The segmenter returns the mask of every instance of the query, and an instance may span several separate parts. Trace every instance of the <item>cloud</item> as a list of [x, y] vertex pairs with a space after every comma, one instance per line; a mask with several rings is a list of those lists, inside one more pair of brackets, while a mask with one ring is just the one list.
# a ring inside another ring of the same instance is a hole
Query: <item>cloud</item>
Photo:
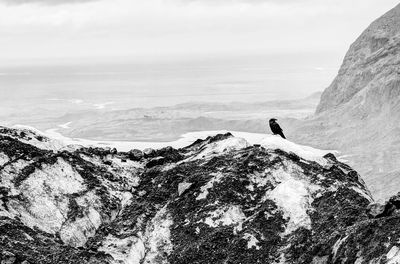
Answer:
[[76, 4], [89, 2], [98, 1], [100, 0], [0, 0], [0, 4], [1, 3], [8, 5], [13, 5], [32, 4], [37, 4], [52, 5], [71, 4]]
[[289, 52], [295, 53], [331, 50], [343, 54], [351, 43], [369, 23], [397, 4], [397, 0], [353, 0], [351, 4], [346, 0], [181, 0], [23, 0], [0, 0], [0, 50], [0, 59], [53, 58], [63, 57], [67, 58], [149, 56], [157, 57], [178, 55], [183, 57], [224, 53], [235, 54], [273, 54]]
[[[311, 0], [166, 0], [165, 2], [173, 3], [173, 2], [186, 4], [197, 3], [195, 4], [214, 5], [224, 5], [241, 4], [245, 3], [246, 4], [253, 4], [272, 3], [282, 5], [293, 3], [298, 3], [307, 2]], [[51, 5], [73, 4], [77, 4], [89, 2], [102, 1], [100, 0], [0, 0], [0, 4], [2, 3], [8, 5], [36, 4]]]

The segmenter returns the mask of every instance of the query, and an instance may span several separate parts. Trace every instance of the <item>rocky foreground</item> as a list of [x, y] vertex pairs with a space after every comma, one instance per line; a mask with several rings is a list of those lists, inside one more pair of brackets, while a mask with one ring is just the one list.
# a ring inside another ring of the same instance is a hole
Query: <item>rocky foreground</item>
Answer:
[[157, 263], [186, 264], [247, 263], [400, 263], [400, 197], [394, 197], [385, 205], [374, 204], [359, 174], [330, 154], [318, 157], [318, 153], [276, 137], [270, 137], [258, 145], [250, 145], [246, 140], [226, 134], [199, 140], [182, 149], [165, 148], [158, 150], [133, 151], [123, 153], [108, 149], [67, 146], [29, 130], [0, 128], [0, 263], [124, 263], [128, 264]]

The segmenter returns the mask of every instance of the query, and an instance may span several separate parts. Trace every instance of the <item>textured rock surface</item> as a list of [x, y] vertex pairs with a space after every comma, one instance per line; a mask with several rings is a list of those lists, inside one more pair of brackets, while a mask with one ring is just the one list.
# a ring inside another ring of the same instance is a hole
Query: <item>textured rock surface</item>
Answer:
[[399, 5], [372, 23], [351, 46], [345, 57], [338, 75], [331, 85], [322, 94], [320, 103], [317, 109], [317, 113], [333, 109], [349, 103], [363, 111], [372, 113], [377, 110], [383, 107], [390, 107], [389, 102], [399, 104], [400, 86], [400, 5]]
[[340, 150], [349, 162], [363, 177], [374, 196], [378, 199], [385, 199], [397, 193], [400, 180], [400, 58], [400, 4], [386, 14], [372, 23], [352, 45], [346, 55], [339, 73], [331, 85], [323, 93], [317, 111], [317, 115], [305, 121], [283, 123], [283, 127], [288, 127], [287, 134], [297, 142], [321, 148]]
[[[179, 150], [168, 148], [155, 151], [149, 156], [129, 160], [130, 153], [113, 153], [108, 149], [71, 147], [67, 150], [43, 150], [35, 139], [37, 135], [32, 132], [29, 141], [21, 131], [3, 128], [0, 137], [0, 151], [2, 159], [0, 171], [0, 257], [5, 261], [36, 263], [213, 263], [377, 263], [399, 259], [400, 217], [395, 210], [379, 217], [372, 217], [367, 209], [372, 200], [369, 193], [359, 175], [347, 165], [340, 162], [331, 154], [318, 158], [309, 150], [288, 142], [281, 146], [285, 149], [289, 147], [299, 154], [308, 153], [308, 159], [272, 146], [271, 139], [265, 141], [259, 146], [251, 146], [246, 140], [232, 137], [228, 134], [197, 141], [190, 146]], [[389, 203], [397, 207], [398, 198], [394, 197]], [[43, 138], [38, 142], [52, 143], [51, 139]]]

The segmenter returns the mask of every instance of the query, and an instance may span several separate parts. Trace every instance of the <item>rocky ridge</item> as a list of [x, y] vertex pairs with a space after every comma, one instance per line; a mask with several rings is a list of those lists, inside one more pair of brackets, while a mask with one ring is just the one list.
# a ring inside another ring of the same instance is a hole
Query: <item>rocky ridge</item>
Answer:
[[394, 197], [388, 206], [375, 204], [358, 173], [331, 154], [322, 156], [321, 152], [270, 135], [259, 145], [250, 145], [245, 139], [232, 137], [229, 133], [197, 141], [182, 149], [167, 148], [156, 150], [121, 152], [109, 149], [65, 146], [31, 130], [0, 128], [0, 259], [5, 263], [121, 263], [133, 264], [152, 263], [375, 263], [398, 263], [400, 256], [399, 204]]

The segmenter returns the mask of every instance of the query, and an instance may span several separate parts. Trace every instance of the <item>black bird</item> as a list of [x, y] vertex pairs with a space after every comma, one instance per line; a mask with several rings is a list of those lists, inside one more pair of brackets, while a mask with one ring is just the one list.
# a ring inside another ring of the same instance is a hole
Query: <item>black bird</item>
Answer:
[[278, 135], [277, 134], [281, 136], [282, 138], [286, 139], [285, 134], [284, 136], [283, 131], [279, 125], [276, 121], [278, 120], [274, 118], [270, 119], [269, 122], [270, 128], [274, 135]]

